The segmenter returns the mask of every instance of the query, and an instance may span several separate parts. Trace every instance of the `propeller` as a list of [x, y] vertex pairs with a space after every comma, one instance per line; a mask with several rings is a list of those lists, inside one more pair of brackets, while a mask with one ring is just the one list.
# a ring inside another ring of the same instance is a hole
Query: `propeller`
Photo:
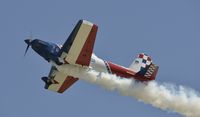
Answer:
[[30, 34], [30, 38], [25, 40], [24, 40], [27, 45], [24, 55], [25, 56], [28, 50], [32, 43], [32, 31]]
[[31, 45], [32, 40], [31, 39], [27, 39], [23, 41], [25, 41], [26, 44], [27, 42], [27, 45], [24, 56], [25, 56], [28, 50]]

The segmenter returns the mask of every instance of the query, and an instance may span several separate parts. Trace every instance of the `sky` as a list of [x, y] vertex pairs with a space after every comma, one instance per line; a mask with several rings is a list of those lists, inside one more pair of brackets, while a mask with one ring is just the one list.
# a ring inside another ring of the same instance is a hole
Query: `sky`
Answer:
[[89, 0], [24, 0], [0, 0], [0, 36], [1, 44], [0, 48], [1, 56], [1, 65], [0, 106], [0, 117], [59, 117], [63, 116], [86, 117], [94, 117], [111, 116], [120, 117], [124, 116], [128, 117], [132, 116], [147, 117], [151, 116], [174, 117], [181, 117], [181, 115], [173, 112], [160, 110], [142, 102], [138, 101], [134, 98], [130, 97], [122, 96], [116, 91], [112, 92], [95, 85], [92, 85], [83, 81], [79, 81], [63, 94], [58, 94], [44, 89], [44, 84], [40, 78], [48, 75], [51, 66], [31, 49], [27, 53], [26, 57], [23, 56], [26, 46], [24, 40], [30, 37], [31, 31], [34, 38], [38, 38], [42, 40], [56, 43], [63, 44], [79, 19], [85, 19], [98, 25], [99, 28], [95, 44], [94, 53], [99, 57], [112, 62], [128, 67], [139, 53], [143, 52], [151, 56], [153, 60], [160, 68], [156, 80], [161, 83], [165, 82], [177, 85], [183, 85], [194, 89], [200, 92], [199, 62], [200, 56], [199, 52], [200, 48], [199, 44], [200, 42], [200, 1], [196, 0], [128, 0], [114, 1], [103, 0], [99, 1]]

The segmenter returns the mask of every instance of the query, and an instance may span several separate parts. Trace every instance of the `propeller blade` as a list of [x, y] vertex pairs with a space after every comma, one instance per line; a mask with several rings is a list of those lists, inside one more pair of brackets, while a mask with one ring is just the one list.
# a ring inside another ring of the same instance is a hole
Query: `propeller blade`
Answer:
[[27, 48], [26, 48], [24, 56], [25, 56], [30, 46], [31, 45], [27, 45]]
[[27, 48], [26, 48], [24, 56], [25, 56], [28, 50], [31, 45], [32, 40], [31, 39], [27, 39], [23, 41], [25, 41], [26, 44], [27, 42]]

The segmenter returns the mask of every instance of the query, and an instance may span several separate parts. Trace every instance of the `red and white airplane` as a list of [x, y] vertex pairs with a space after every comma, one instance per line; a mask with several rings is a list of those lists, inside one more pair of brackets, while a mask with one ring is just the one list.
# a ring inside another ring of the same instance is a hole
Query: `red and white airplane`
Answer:
[[154, 80], [158, 70], [158, 66], [152, 63], [152, 59], [147, 55], [142, 53], [138, 55], [128, 69], [124, 67], [101, 59], [97, 57], [93, 54], [93, 49], [97, 31], [98, 30], [98, 26], [88, 21], [84, 20], [80, 20], [76, 25], [66, 41], [63, 46], [59, 46], [53, 43], [47, 42], [37, 39], [31, 40], [33, 39], [26, 39], [25, 41], [28, 45], [26, 49], [25, 54], [26, 54], [29, 47], [31, 46], [33, 50], [41, 56], [50, 63], [53, 65], [48, 76], [46, 77], [42, 77], [42, 79], [45, 83], [45, 89], [51, 90], [60, 93], [62, 93], [78, 80], [80, 79], [76, 77], [71, 75], [70, 75], [69, 71], [65, 70], [65, 65], [66, 67], [75, 66], [81, 69], [85, 69], [89, 68], [99, 72], [114, 74], [121, 77], [125, 78], [129, 78], [135, 79], [139, 81], [147, 81]]

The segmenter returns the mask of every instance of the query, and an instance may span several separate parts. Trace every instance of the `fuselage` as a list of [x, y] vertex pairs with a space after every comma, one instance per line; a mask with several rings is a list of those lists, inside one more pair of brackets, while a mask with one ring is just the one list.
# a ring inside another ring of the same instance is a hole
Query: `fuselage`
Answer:
[[[139, 76], [138, 75], [137, 73], [130, 69], [104, 60], [99, 58], [94, 54], [92, 54], [92, 55], [89, 67], [90, 68], [98, 72], [102, 72], [107, 73], [114, 74], [121, 77], [126, 78], [133, 78], [142, 81], [146, 81], [147, 79], [143, 77]], [[59, 55], [60, 47], [56, 44], [52, 43], [43, 41], [38, 39], [36, 39], [32, 41], [31, 44], [32, 49], [46, 60], [51, 63], [52, 63], [52, 65], [56, 67], [68, 64], [69, 63], [65, 63], [65, 61], [60, 58], [59, 59], [58, 53]], [[62, 67], [63, 69], [64, 69], [64, 67]], [[81, 67], [80, 65], [79, 67]], [[53, 62], [50, 62], [51, 61]]]
[[91, 62], [90, 63], [90, 67], [95, 70], [101, 72], [109, 73], [114, 74], [121, 77], [126, 78], [131, 78], [135, 77], [133, 78], [137, 77], [135, 75], [136, 73], [128, 68], [126, 68], [122, 66], [115, 64], [111, 62], [109, 62], [99, 58], [94, 54], [92, 54]]
[[107, 61], [104, 60], [99, 58], [94, 54], [92, 54], [91, 62], [90, 63], [90, 67], [95, 70], [95, 71], [108, 73], [117, 75], [118, 76], [124, 78], [133, 78], [137, 80], [143, 81], [147, 81], [148, 80], [144, 77], [143, 77], [132, 70], [130, 69], [117, 64]]

